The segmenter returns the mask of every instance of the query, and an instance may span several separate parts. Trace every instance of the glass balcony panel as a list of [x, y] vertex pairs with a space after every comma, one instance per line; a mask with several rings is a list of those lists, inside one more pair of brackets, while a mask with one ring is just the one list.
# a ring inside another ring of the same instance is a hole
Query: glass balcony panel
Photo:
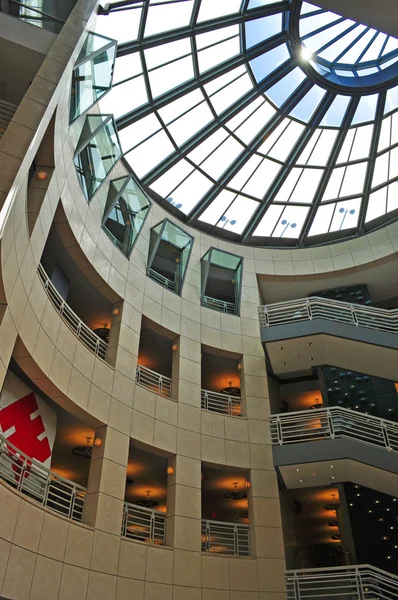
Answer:
[[78, 145], [79, 150], [74, 159], [76, 171], [83, 191], [88, 201], [89, 201], [108, 174], [121, 155], [121, 151], [117, 134], [113, 118], [101, 115], [88, 115], [86, 119]]
[[151, 203], [136, 182], [130, 176], [119, 180], [111, 181], [103, 221], [103, 228], [114, 244], [128, 257], [142, 227], [149, 210]]
[[86, 41], [80, 54], [72, 76], [72, 81], [70, 115], [71, 122], [80, 116], [104, 95], [111, 88], [116, 51], [117, 46], [116, 41], [110, 39], [90, 32], [87, 37]]

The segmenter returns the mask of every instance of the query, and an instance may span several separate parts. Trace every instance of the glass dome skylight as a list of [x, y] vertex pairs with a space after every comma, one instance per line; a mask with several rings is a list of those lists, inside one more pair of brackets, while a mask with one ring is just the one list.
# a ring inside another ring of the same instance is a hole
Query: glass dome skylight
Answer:
[[201, 230], [237, 241], [261, 245], [314, 245], [363, 233], [398, 217], [398, 41], [390, 36], [300, 0], [156, 0], [140, 1], [109, 4], [97, 21], [96, 32], [119, 40], [112, 90], [98, 102], [102, 113], [114, 113], [125, 160], [150, 194], [174, 214]]

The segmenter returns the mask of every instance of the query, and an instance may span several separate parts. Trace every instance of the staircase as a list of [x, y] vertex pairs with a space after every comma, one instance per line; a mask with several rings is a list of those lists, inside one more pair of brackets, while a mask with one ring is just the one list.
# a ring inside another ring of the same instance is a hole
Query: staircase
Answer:
[[0, 140], [4, 133], [13, 117], [17, 109], [17, 106], [13, 104], [0, 99]]

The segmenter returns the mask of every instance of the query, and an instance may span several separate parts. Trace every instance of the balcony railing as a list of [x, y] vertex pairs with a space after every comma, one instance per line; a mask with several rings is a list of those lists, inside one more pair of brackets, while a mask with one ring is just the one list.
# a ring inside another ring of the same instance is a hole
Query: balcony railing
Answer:
[[223, 312], [229, 314], [236, 314], [236, 307], [235, 303], [233, 303], [213, 298], [205, 295], [203, 298], [203, 306]]
[[201, 389], [201, 409], [223, 414], [227, 414], [231, 416], [241, 416], [241, 398], [236, 396], [232, 396], [207, 390]]
[[16, 105], [9, 103], [3, 100], [0, 100], [0, 139], [7, 128], [13, 117], [17, 109]]
[[162, 275], [153, 269], [151, 267], [149, 270], [149, 277], [161, 285], [168, 289], [172, 291], [176, 291], [176, 283], [168, 278]]
[[[65, 21], [54, 15], [52, 15], [41, 10], [40, 2], [33, 3], [31, 0], [27, 0], [24, 2], [20, 2], [20, 0], [0, 0], [0, 12], [10, 15], [37, 27], [47, 30], [54, 33], [60, 33]], [[35, 6], [36, 3], [39, 6]]]
[[121, 536], [158, 545], [165, 545], [165, 540], [166, 514], [158, 511], [143, 507], [130, 503], [125, 503], [124, 506], [122, 528]]
[[201, 547], [203, 552], [226, 554], [245, 556], [250, 556], [250, 544], [249, 529], [248, 525], [231, 523], [225, 522], [202, 520], [202, 532], [201, 536], [202, 542]]
[[340, 407], [329, 407], [274, 415], [270, 416], [271, 438], [273, 445], [280, 445], [318, 440], [333, 439], [339, 437], [346, 437], [384, 448], [390, 451], [398, 452], [398, 423], [357, 412], [353, 410]]
[[396, 600], [398, 596], [398, 577], [369, 565], [360, 565], [356, 566], [337, 567], [322, 569], [308, 569], [286, 572], [286, 582], [287, 600], [377, 600]]
[[86, 489], [52, 472], [22, 452], [9, 442], [0, 433], [0, 478], [18, 491], [56, 512], [76, 521], [82, 521], [85, 503]]
[[159, 395], [167, 397], [171, 397], [171, 379], [141, 365], [137, 364], [136, 375], [136, 383], [147, 389]]
[[43, 285], [50, 300], [55, 309], [60, 315], [66, 324], [71, 330], [89, 350], [98, 356], [102, 359], [106, 359], [107, 343], [96, 335], [74, 312], [65, 301], [52, 283], [43, 267], [39, 263], [38, 273]]
[[259, 318], [261, 327], [269, 327], [294, 323], [301, 321], [320, 319], [369, 328], [390, 333], [398, 333], [398, 309], [389, 310], [354, 304], [318, 297], [311, 297], [302, 299], [266, 305], [259, 307]]

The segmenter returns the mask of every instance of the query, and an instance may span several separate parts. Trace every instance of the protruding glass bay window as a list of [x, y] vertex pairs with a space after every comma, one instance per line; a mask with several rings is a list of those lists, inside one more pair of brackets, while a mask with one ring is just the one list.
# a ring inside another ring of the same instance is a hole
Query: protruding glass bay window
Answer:
[[147, 275], [152, 279], [161, 285], [174, 292], [180, 294], [184, 280], [186, 270], [193, 244], [193, 238], [178, 227], [166, 219], [151, 230], [149, 256], [147, 271]]
[[201, 279], [202, 283], [201, 302], [203, 306], [226, 313], [231, 314], [238, 315], [240, 306], [242, 271], [243, 258], [211, 247], [201, 260]]
[[111, 89], [114, 66], [117, 46], [117, 41], [91, 32], [89, 32], [75, 65], [72, 76], [72, 80], [70, 110], [70, 122], [72, 122], [95, 104], [105, 93]]
[[145, 220], [151, 205], [149, 200], [138, 185], [130, 175], [110, 182], [108, 196], [104, 214], [102, 227], [114, 244], [128, 257], [131, 251]]
[[114, 121], [112, 115], [91, 115], [86, 117], [76, 150], [74, 160], [76, 170], [79, 181], [87, 200], [89, 201], [102, 183], [121, 155], [120, 145]]

